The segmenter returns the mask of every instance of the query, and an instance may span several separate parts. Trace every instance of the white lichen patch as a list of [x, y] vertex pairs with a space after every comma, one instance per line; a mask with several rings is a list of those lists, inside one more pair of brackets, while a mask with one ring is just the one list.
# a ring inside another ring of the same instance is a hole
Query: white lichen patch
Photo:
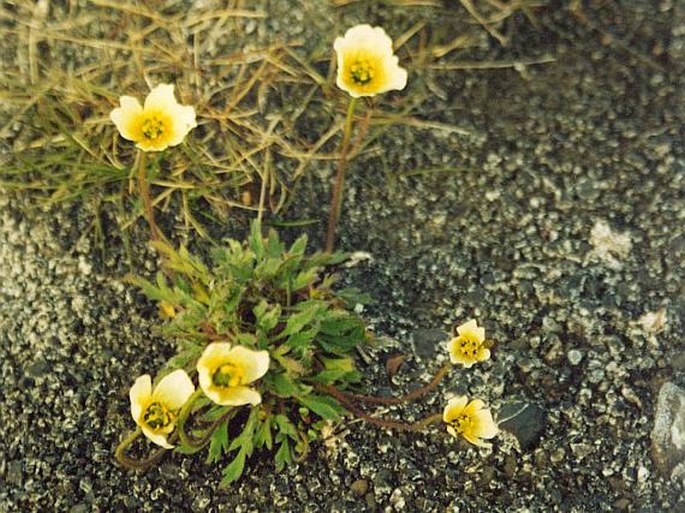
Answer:
[[612, 269], [620, 269], [621, 265], [621, 261], [627, 257], [632, 249], [632, 242], [629, 234], [614, 232], [608, 224], [602, 220], [598, 220], [591, 230], [589, 243], [594, 247], [587, 255], [587, 261], [598, 260], [604, 263]]
[[637, 321], [640, 327], [647, 333], [658, 333], [663, 330], [666, 324], [666, 308], [661, 308], [655, 312], [646, 312]]

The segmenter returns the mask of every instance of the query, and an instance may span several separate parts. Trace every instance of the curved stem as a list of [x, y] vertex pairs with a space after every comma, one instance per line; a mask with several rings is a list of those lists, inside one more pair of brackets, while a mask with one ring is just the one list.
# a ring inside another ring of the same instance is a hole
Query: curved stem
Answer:
[[202, 437], [198, 438], [193, 437], [185, 432], [185, 423], [194, 403], [196, 399], [202, 395], [202, 391], [199, 387], [184, 406], [179, 414], [176, 427], [180, 441], [184, 445], [194, 450], [198, 451], [205, 447], [209, 442], [215, 431], [218, 426], [229, 419], [237, 413], [237, 408], [230, 409], [209, 425]]
[[442, 413], [435, 413], [415, 422], [409, 423], [383, 419], [369, 415], [350, 402], [351, 401], [336, 389], [332, 390], [325, 390], [331, 395], [340, 401], [342, 405], [357, 417], [371, 424], [384, 428], [405, 431], [418, 432], [423, 430], [430, 425], [442, 420]]
[[121, 465], [128, 469], [143, 470], [160, 460], [167, 451], [166, 449], [162, 448], [158, 449], [151, 453], [151, 455], [146, 458], [140, 459], [128, 457], [125, 453], [126, 449], [139, 437], [142, 432], [140, 428], [137, 428], [134, 432], [130, 433], [117, 447], [115, 451], [115, 458]]
[[342, 196], [349, 145], [351, 136], [354, 111], [356, 104], [356, 98], [352, 98], [349, 105], [345, 121], [343, 137], [337, 169], [336, 179], [333, 190], [330, 209], [329, 213], [328, 228], [326, 240], [326, 252], [332, 253], [335, 245], [335, 234], [342, 201]]
[[353, 401], [362, 402], [367, 404], [386, 405], [398, 405], [407, 403], [418, 399], [435, 389], [442, 380], [449, 372], [452, 366], [448, 361], [437, 371], [430, 383], [399, 397], [385, 397], [357, 394], [341, 391], [330, 385], [323, 385], [327, 391], [333, 389], [340, 394], [344, 395], [348, 400]]
[[294, 461], [298, 463], [303, 462], [309, 452], [309, 441], [306, 433], [302, 433], [298, 430], [296, 430], [298, 436], [302, 444], [302, 451], [294, 457]]

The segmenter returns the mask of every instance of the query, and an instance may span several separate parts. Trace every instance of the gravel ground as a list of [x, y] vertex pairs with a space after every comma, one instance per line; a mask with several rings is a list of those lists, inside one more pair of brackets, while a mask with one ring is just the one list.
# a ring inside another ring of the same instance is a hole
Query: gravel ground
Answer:
[[[555, 58], [550, 64], [493, 70], [438, 72], [429, 78], [443, 91], [421, 105], [421, 118], [462, 126], [468, 135], [395, 125], [378, 142], [379, 149], [351, 162], [339, 246], [344, 250], [369, 252], [373, 258], [346, 272], [343, 281], [369, 291], [379, 302], [364, 312], [376, 333], [391, 339], [359, 365], [381, 391], [400, 391], [429, 376], [445, 357], [442, 345], [452, 324], [475, 316], [496, 342], [491, 360], [468, 371], [454, 371], [434, 397], [401, 412], [407, 419], [440, 410], [448, 394], [466, 393], [484, 398], [503, 423], [493, 448], [479, 451], [436, 430], [422, 435], [397, 434], [349, 421], [299, 465], [277, 476], [268, 457], [254, 457], [245, 476], [228, 490], [219, 490], [220, 469], [204, 465], [202, 457], [168, 456], [159, 467], [142, 474], [125, 472], [113, 460], [113, 449], [131, 425], [126, 392], [136, 375], [156, 370], [173, 352], [173, 343], [156, 335], [154, 306], [119, 280], [129, 271], [117, 237], [110, 232], [104, 255], [88, 236], [90, 206], [39, 208], [31, 197], [0, 193], [0, 511], [170, 511], [290, 511], [295, 512], [422, 511], [631, 511], [685, 511], [683, 436], [685, 429], [684, 281], [685, 265], [682, 68], [685, 61], [685, 18], [674, 1], [617, 4], [602, 1], [575, 19], [564, 6], [539, 12], [539, 29], [520, 19], [512, 46], [502, 50], [493, 41], [481, 50], [487, 60]], [[362, 20], [390, 26], [407, 22], [402, 16], [364, 4], [336, 11], [345, 27]], [[134, 258], [152, 272], [156, 264], [142, 229], [132, 231]], [[326, 205], [301, 195], [292, 216], [326, 218]], [[391, 382], [384, 375], [384, 358], [400, 350], [412, 356]], [[312, 178], [316, 192], [327, 198], [332, 167], [322, 166]], [[411, 174], [439, 166], [453, 171]], [[312, 230], [314, 244], [321, 244], [320, 232]]]

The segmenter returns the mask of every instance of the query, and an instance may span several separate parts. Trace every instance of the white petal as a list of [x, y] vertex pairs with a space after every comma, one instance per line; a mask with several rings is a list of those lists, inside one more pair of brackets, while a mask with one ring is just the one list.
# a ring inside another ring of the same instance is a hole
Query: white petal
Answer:
[[129, 96], [122, 96], [120, 99], [120, 107], [113, 110], [110, 114], [110, 118], [117, 128], [122, 137], [128, 140], [135, 140], [138, 136], [136, 128], [138, 119], [143, 110], [138, 100]]
[[467, 322], [458, 327], [457, 326], [457, 331], [460, 336], [466, 337], [474, 340], [480, 343], [485, 339], [485, 329], [482, 327], [478, 327], [476, 320], [472, 319]]
[[477, 437], [472, 436], [470, 433], [464, 432], [463, 431], [462, 435], [466, 440], [475, 445], [481, 447], [491, 447], [492, 444], [485, 442], [481, 439]]
[[167, 111], [179, 104], [174, 97], [174, 84], [159, 84], [149, 93], [145, 100], [144, 107], [145, 111], [152, 110]]
[[191, 106], [176, 105], [169, 113], [172, 122], [171, 133], [168, 143], [169, 146], [175, 146], [183, 142], [184, 139], [188, 132], [197, 126], [196, 119], [195, 109]]
[[[373, 27], [367, 24], [360, 24], [347, 30], [342, 41], [338, 42], [339, 37], [334, 44], [336, 51], [340, 48], [344, 51], [345, 50], [360, 48], [373, 49], [379, 53], [388, 53], [392, 54], [392, 40], [381, 27]], [[338, 46], [336, 49], [336, 42]]]
[[270, 360], [268, 351], [254, 351], [242, 346], [236, 346], [230, 351], [229, 360], [235, 365], [243, 370], [244, 384], [255, 381], [263, 376], [268, 371]]
[[219, 387], [212, 387], [207, 390], [203, 389], [208, 398], [217, 404], [225, 406], [240, 406], [248, 404], [256, 405], [261, 403], [261, 395], [256, 391], [248, 387], [240, 386], [236, 387], [223, 388]]
[[[393, 68], [394, 68], [390, 74], [390, 77], [384, 89], [387, 91], [390, 90], [403, 90], [406, 86], [408, 75], [406, 70], [398, 66], [397, 62], [395, 62]], [[398, 61], [397, 56], [393, 60]]]
[[482, 400], [478, 399], [473, 399], [464, 409], [464, 413], [468, 415], [475, 415], [475, 413], [483, 409], [485, 404]]
[[208, 367], [214, 370], [230, 357], [232, 345], [226, 342], [215, 342], [206, 346], [197, 364], [198, 372], [201, 367]]
[[461, 414], [469, 399], [465, 396], [458, 396], [449, 400], [449, 401], [444, 410], [443, 415], [443, 421], [448, 423], [452, 421]]
[[179, 369], [163, 377], [153, 392], [153, 397], [161, 403], [167, 408], [171, 410], [176, 410], [181, 408], [187, 401], [193, 393], [195, 388], [188, 374], [183, 369]]
[[168, 443], [166, 435], [162, 434], [157, 434], [142, 426], [142, 431], [145, 436], [154, 443], [166, 449], [172, 449], [174, 446]]
[[136, 423], [138, 423], [143, 412], [143, 409], [147, 407], [152, 393], [151, 375], [147, 374], [137, 378], [134, 384], [130, 389], [129, 393], [131, 412], [133, 418]]
[[474, 319], [472, 319], [457, 327], [457, 331], [459, 335], [463, 335], [465, 333], [470, 333], [472, 330], [477, 328], [477, 321]]
[[479, 437], [488, 439], [494, 437], [498, 434], [499, 430], [496, 424], [493, 419], [491, 414], [489, 410], [481, 410], [474, 415], [478, 422], [478, 433], [477, 433]]

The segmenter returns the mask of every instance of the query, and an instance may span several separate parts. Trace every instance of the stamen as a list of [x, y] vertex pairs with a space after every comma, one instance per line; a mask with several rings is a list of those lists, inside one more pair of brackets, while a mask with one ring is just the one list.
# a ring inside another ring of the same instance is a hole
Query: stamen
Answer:
[[467, 429], [471, 422], [470, 416], [462, 414], [450, 422], [450, 425], [454, 428], [457, 433], [463, 433]]
[[143, 122], [142, 127], [142, 133], [144, 137], [150, 140], [154, 140], [159, 138], [164, 132], [164, 122], [155, 116], [147, 117]]
[[236, 386], [242, 384], [243, 373], [239, 367], [232, 363], [225, 363], [218, 368], [212, 377], [213, 384], [219, 387], [225, 387]]
[[173, 420], [174, 415], [162, 404], [158, 402], [152, 402], [147, 408], [143, 416], [143, 422], [151, 428], [155, 430], [163, 428], [169, 425]]
[[359, 85], [365, 85], [373, 80], [373, 67], [369, 61], [365, 59], [361, 59], [353, 63], [350, 67], [350, 71], [351, 77], [354, 82]]

